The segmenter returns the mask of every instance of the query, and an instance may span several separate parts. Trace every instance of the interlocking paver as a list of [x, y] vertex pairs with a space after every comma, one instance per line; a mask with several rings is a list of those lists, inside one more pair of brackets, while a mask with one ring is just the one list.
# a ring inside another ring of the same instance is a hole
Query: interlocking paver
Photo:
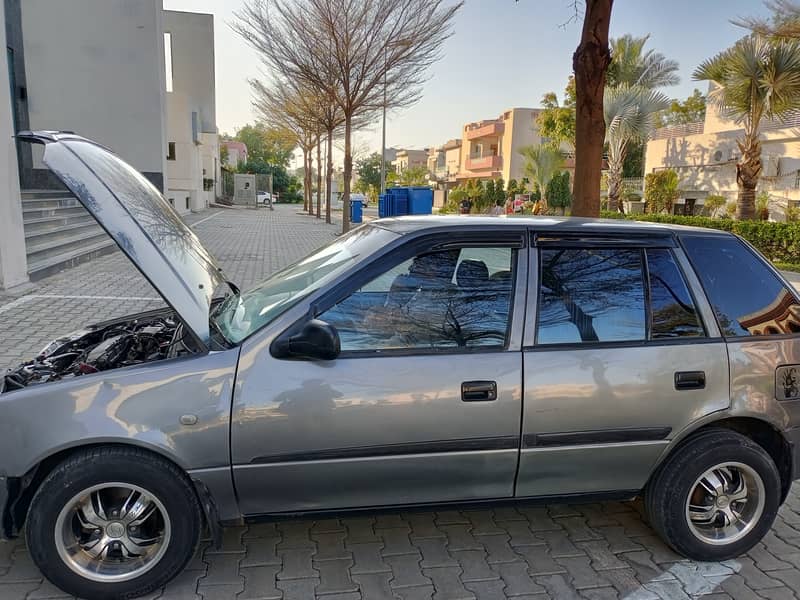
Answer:
[[316, 594], [338, 594], [357, 591], [359, 586], [353, 582], [350, 575], [349, 570], [352, 565], [352, 560], [347, 559], [329, 560], [314, 563], [315, 568], [319, 571], [320, 581], [316, 588]]
[[[220, 550], [203, 541], [185, 571], [163, 589], [146, 596], [146, 600], [237, 598], [244, 600], [429, 600], [433, 598], [458, 598], [536, 600], [579, 598], [589, 600], [662, 598], [667, 600], [794, 599], [800, 584], [800, 487], [794, 486], [771, 531], [748, 556], [722, 563], [695, 563], [679, 557], [661, 541], [642, 517], [642, 502], [616, 502], [581, 505], [506, 505], [488, 509], [393, 512], [355, 517], [261, 523], [226, 530]], [[55, 336], [86, 324], [164, 305], [147, 281], [117, 252], [40, 281], [23, 298], [0, 296], [0, 369], [29, 357]], [[188, 217], [201, 239], [220, 260], [229, 277], [246, 288], [335, 237], [338, 228], [298, 214], [298, 207], [278, 205], [275, 211], [212, 211]], [[0, 600], [61, 598], [65, 595], [41, 577], [21, 541], [0, 544]]]
[[553, 559], [546, 546], [525, 546], [517, 548], [517, 552], [523, 555], [528, 565], [530, 574], [534, 576], [564, 573], [566, 570]]
[[597, 572], [591, 565], [591, 560], [587, 557], [569, 557], [556, 559], [556, 562], [562, 566], [567, 570], [568, 578], [572, 586], [576, 589], [581, 589], [603, 587], [609, 585], [608, 581], [602, 574]]
[[554, 558], [565, 557], [585, 556], [585, 552], [574, 545], [572, 539], [564, 530], [559, 531], [549, 531], [536, 533], [536, 536], [544, 541], [548, 547], [550, 556]]
[[447, 552], [447, 540], [442, 538], [427, 538], [423, 539], [415, 540], [415, 544], [422, 554], [423, 559], [421, 565], [424, 568], [428, 568], [457, 566], [458, 562]]
[[278, 555], [276, 549], [277, 545], [281, 538], [273, 532], [272, 537], [244, 539], [245, 555], [241, 558], [240, 567], [245, 567], [271, 565], [281, 565], [281, 559]]
[[406, 524], [406, 528], [376, 529], [376, 531], [384, 542], [384, 546], [381, 553], [385, 557], [395, 556], [407, 554], [418, 554], [418, 549], [412, 545], [409, 536], [409, 530]]
[[239, 562], [244, 554], [223, 554], [211, 555], [207, 554], [204, 558], [208, 566], [206, 574], [202, 576], [199, 581], [200, 585], [236, 585], [240, 583], [242, 578], [239, 572]]
[[308, 600], [315, 597], [314, 589], [319, 582], [317, 578], [311, 578], [307, 579], [279, 580], [276, 586], [283, 591], [283, 600]]
[[461, 577], [461, 569], [457, 567], [439, 567], [441, 568], [424, 569], [423, 573], [433, 581], [435, 592], [433, 596], [434, 600], [473, 600], [477, 597], [465, 587]]
[[381, 554], [381, 550], [383, 547], [383, 542], [350, 543], [349, 540], [346, 544], [347, 550], [351, 552], [353, 556], [353, 565], [351, 568], [351, 573], [356, 574], [364, 574], [385, 573], [391, 571], [390, 567], [384, 560]]
[[430, 579], [424, 576], [421, 569], [422, 556], [418, 553], [416, 554], [407, 554], [394, 556], [385, 558], [385, 562], [389, 564], [393, 576], [390, 582], [390, 586], [394, 589], [398, 588], [426, 586], [431, 584]]
[[417, 512], [404, 514], [404, 520], [409, 523], [411, 530], [411, 534], [412, 539], [416, 538], [437, 537], [446, 537], [444, 532], [436, 525], [436, 514], [427, 512]]
[[508, 563], [497, 565], [493, 567], [498, 573], [506, 585], [505, 592], [507, 596], [512, 597], [520, 596], [529, 594], [544, 593], [545, 589], [536, 583], [531, 577], [527, 568], [527, 564], [523, 562], [517, 563]]
[[374, 600], [395, 600], [394, 596], [390, 587], [389, 582], [392, 576], [391, 573], [365, 573], [357, 574], [353, 573], [352, 578], [359, 586], [362, 595], [365, 599]]
[[345, 549], [344, 544], [346, 537], [346, 532], [336, 532], [312, 534], [312, 539], [317, 543], [317, 551], [314, 557], [314, 561], [319, 561], [343, 559], [350, 559], [353, 554]]
[[509, 543], [510, 537], [505, 533], [500, 535], [490, 535], [480, 536], [478, 539], [483, 546], [487, 553], [487, 561], [491, 564], [513, 562], [520, 561], [521, 557], [512, 549]]
[[317, 576], [317, 572], [312, 565], [312, 558], [314, 551], [310, 549], [298, 548], [292, 548], [279, 551], [282, 560], [283, 568], [278, 574], [278, 579], [282, 580], [312, 578]]
[[277, 574], [281, 566], [273, 565], [265, 565], [263, 566], [244, 567], [240, 569], [240, 574], [244, 577], [245, 583], [244, 591], [237, 598], [245, 600], [255, 599], [262, 600], [280, 599], [283, 595], [282, 591], [277, 588]]

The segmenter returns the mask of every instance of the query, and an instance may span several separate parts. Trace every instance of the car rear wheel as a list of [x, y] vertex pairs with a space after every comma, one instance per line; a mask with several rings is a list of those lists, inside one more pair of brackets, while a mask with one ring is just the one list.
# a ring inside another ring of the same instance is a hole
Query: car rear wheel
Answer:
[[195, 550], [202, 522], [199, 504], [190, 482], [176, 466], [147, 452], [116, 447], [93, 449], [73, 455], [49, 474], [38, 489], [31, 504], [26, 531], [26, 537], [32, 558], [47, 578], [64, 591], [82, 598], [133, 598], [161, 587], [183, 569]]
[[699, 435], [668, 457], [648, 486], [645, 496], [645, 508], [651, 524], [667, 543], [682, 555], [695, 560], [716, 561], [734, 558], [750, 550], [770, 530], [780, 504], [780, 476], [772, 458], [763, 448], [745, 436], [723, 429], [712, 429]]

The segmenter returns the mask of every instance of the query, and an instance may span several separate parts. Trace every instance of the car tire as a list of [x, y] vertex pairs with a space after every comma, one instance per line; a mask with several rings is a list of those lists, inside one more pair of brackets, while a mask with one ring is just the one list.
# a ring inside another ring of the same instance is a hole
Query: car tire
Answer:
[[184, 472], [172, 463], [153, 454], [136, 448], [101, 447], [75, 453], [49, 473], [34, 495], [27, 518], [26, 538], [32, 558], [44, 575], [55, 585], [70, 594], [87, 599], [124, 599], [138, 597], [161, 587], [183, 570], [197, 547], [202, 520], [201, 509], [194, 489]]
[[780, 506], [781, 482], [778, 470], [770, 455], [754, 441], [738, 433], [720, 428], [711, 428], [697, 435], [673, 452], [659, 468], [646, 488], [644, 502], [645, 512], [653, 528], [676, 552], [690, 559], [702, 561], [720, 561], [737, 557], [749, 551], [771, 528]]

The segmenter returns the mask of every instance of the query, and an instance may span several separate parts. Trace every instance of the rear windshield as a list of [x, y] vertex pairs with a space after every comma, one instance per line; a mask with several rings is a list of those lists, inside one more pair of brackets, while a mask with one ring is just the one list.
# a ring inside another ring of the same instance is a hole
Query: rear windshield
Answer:
[[776, 335], [800, 332], [800, 306], [794, 293], [774, 273], [763, 258], [737, 238], [724, 236], [687, 236], [682, 239], [682, 243], [699, 277], [714, 311], [723, 335], [727, 337]]

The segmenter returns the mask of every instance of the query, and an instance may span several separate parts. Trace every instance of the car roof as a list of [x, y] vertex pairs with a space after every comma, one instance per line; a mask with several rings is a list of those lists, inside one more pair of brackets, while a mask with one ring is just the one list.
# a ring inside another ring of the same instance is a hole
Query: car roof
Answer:
[[729, 232], [706, 228], [662, 223], [635, 221], [624, 219], [609, 219], [549, 216], [473, 215], [421, 215], [385, 218], [372, 221], [372, 224], [401, 234], [431, 229], [464, 228], [526, 227], [536, 231], [555, 233], [576, 233], [596, 235], [617, 234], [650, 234], [660, 236], [667, 236], [678, 233], [701, 233], [705, 235], [716, 235], [731, 236]]

